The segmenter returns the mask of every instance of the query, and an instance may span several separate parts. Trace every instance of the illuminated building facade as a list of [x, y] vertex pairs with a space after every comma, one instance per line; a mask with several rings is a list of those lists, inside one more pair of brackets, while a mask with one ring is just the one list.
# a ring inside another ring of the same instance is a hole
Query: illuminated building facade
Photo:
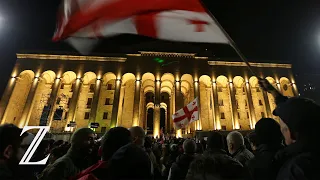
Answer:
[[[140, 126], [150, 130], [154, 136], [159, 136], [160, 132], [175, 133], [179, 136], [198, 131], [223, 130], [231, 130], [235, 129], [246, 130], [252, 129], [257, 121], [263, 117], [272, 117], [272, 111], [275, 107], [273, 97], [259, 88], [257, 77], [250, 75], [244, 62], [217, 61], [208, 57], [199, 57], [195, 54], [187, 53], [141, 52], [135, 54], [125, 54], [115, 57], [82, 56], [38, 54], [17, 54], [17, 61], [6, 89], [1, 100], [0, 109], [1, 124], [6, 123], [12, 123], [22, 127], [27, 125], [32, 126], [47, 125], [51, 126], [51, 132], [69, 132], [80, 127], [87, 127], [92, 123], [99, 123], [99, 127], [94, 130], [98, 132], [104, 132], [112, 127], [121, 126], [128, 128], [134, 126]], [[287, 96], [297, 96], [298, 92], [292, 73], [290, 64], [256, 63], [251, 63], [252, 67], [261, 77], [265, 77], [280, 91]], [[174, 112], [192, 101], [196, 97], [200, 97], [200, 120], [193, 123], [185, 130], [175, 131], [171, 117]]]

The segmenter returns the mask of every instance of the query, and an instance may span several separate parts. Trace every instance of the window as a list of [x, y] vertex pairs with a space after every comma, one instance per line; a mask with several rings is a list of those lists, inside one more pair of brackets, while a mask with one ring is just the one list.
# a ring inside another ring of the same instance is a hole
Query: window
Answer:
[[73, 91], [75, 87], [75, 84], [72, 84], [71, 87], [70, 92], [74, 92]]
[[90, 112], [85, 112], [84, 119], [89, 119], [90, 117]]
[[238, 100], [236, 100], [236, 106], [239, 110], [240, 107], [239, 106]]
[[221, 126], [221, 129], [225, 131], [226, 131], [226, 126]]
[[240, 119], [240, 113], [238, 111], [238, 119]]
[[106, 98], [105, 103], [105, 105], [110, 105], [110, 98]]
[[93, 93], [95, 89], [95, 84], [90, 84], [90, 93]]
[[223, 113], [221, 113], [221, 119], [225, 119], [225, 114]]
[[65, 112], [64, 120], [65, 118], [66, 120], [68, 116], [68, 112]]
[[69, 97], [67, 101], [67, 106], [70, 107], [71, 101], [71, 99]]
[[259, 100], [259, 106], [262, 106], [263, 105], [262, 100]]
[[288, 90], [288, 86], [289, 85], [285, 84], [283, 86], [284, 91], [287, 91]]
[[245, 91], [245, 87], [242, 88], [243, 93], [247, 92]]
[[247, 111], [247, 117], [249, 120], [250, 116], [249, 118], [249, 113]]
[[61, 99], [62, 98], [58, 97], [56, 103], [58, 106], [60, 103]]
[[217, 88], [218, 92], [223, 92], [222, 87], [219, 87]]
[[91, 108], [92, 100], [92, 98], [88, 98], [87, 105], [86, 103], [87, 107], [87, 108]]
[[61, 84], [60, 89], [64, 89], [64, 84]]
[[104, 112], [103, 115], [103, 119], [108, 119], [108, 112]]
[[223, 100], [221, 100], [223, 99], [219, 100], [219, 106], [224, 106]]
[[248, 103], [246, 99], [245, 101], [245, 107], [249, 106], [248, 105]]
[[264, 118], [265, 118], [265, 116], [264, 112], [261, 112], [261, 117]]
[[107, 84], [107, 90], [112, 90], [112, 84]]
[[106, 127], [101, 127], [101, 133], [105, 133], [106, 131]]

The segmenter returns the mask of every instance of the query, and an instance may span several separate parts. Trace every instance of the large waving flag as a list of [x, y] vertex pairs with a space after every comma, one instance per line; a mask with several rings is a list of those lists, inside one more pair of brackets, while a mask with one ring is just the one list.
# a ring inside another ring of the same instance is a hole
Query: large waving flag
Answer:
[[198, 102], [198, 98], [196, 98], [190, 103], [186, 106], [179, 110], [174, 114], [172, 115], [173, 121], [175, 125], [176, 129], [183, 129], [189, 125], [191, 123], [197, 120], [199, 120], [199, 113]]
[[216, 23], [206, 11], [199, 0], [64, 0], [58, 15], [58, 19], [57, 30], [53, 38], [54, 41], [64, 40], [65, 39], [71, 43], [74, 47], [80, 51], [90, 51], [100, 37], [108, 37], [124, 33], [141, 35], [161, 39], [174, 41], [191, 42], [222, 43], [228, 43], [227, 39], [222, 31]]

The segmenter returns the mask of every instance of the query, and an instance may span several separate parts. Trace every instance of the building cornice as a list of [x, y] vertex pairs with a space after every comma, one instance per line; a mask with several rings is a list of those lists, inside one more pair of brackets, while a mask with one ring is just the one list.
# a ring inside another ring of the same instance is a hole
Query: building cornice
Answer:
[[[249, 63], [252, 67], [256, 67], [271, 68], [288, 68], [288, 69], [292, 68], [292, 65], [290, 64], [285, 64], [269, 63], [255, 63], [249, 62]], [[210, 65], [219, 66], [231, 66], [242, 67], [247, 66], [246, 63], [242, 62], [235, 62], [219, 61], [208, 61], [209, 66]]]
[[[88, 56], [66, 55], [60, 55], [40, 54], [16, 54], [18, 59], [31, 59], [46, 60], [50, 60], [83, 61], [92, 61], [113, 62], [126, 62], [127, 58], [125, 57], [114, 57], [92, 56]], [[140, 54], [125, 54], [128, 56], [152, 56], [173, 57], [179, 57], [192, 58], [202, 60], [207, 60], [210, 58], [206, 57], [198, 57], [194, 55], [196, 54], [190, 53], [180, 53], [162, 52], [158, 52], [140, 51]], [[254, 63], [250, 62], [251, 67], [275, 68], [285, 68], [289, 69], [292, 68], [292, 64], [264, 63]], [[208, 61], [209, 66], [210, 65], [217, 66], [229, 66], [240, 67], [244, 67], [247, 65], [243, 62], [239, 62], [221, 61]]]
[[113, 62], [124, 62], [128, 59], [124, 57], [110, 57], [92, 56], [84, 56], [66, 55], [58, 55], [40, 54], [17, 54], [17, 58], [20, 59], [32, 59], [51, 60], [65, 60], [84, 61], [94, 61]]

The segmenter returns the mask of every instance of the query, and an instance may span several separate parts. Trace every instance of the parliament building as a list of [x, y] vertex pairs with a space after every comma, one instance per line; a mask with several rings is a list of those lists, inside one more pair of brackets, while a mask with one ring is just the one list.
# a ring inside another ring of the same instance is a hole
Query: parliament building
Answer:
[[[141, 126], [155, 137], [163, 133], [174, 134], [180, 136], [201, 131], [219, 130], [224, 131], [237, 130], [249, 130], [254, 128], [256, 122], [263, 117], [271, 117], [279, 120], [271, 114], [275, 107], [274, 98], [259, 88], [258, 79], [249, 72], [244, 62], [238, 61], [219, 60], [209, 57], [200, 57], [192, 53], [150, 52], [141, 51], [135, 54], [125, 54], [114, 56], [86, 56], [43, 54], [17, 54], [17, 60], [1, 100], [0, 109], [0, 124], [13, 123], [20, 127], [29, 126], [50, 126], [52, 133], [72, 132], [76, 129], [82, 127], [91, 127], [98, 133], [102, 133], [115, 126], [122, 126], [128, 128], [134, 126]], [[261, 77], [265, 78], [281, 92], [288, 97], [297, 96], [298, 92], [292, 72], [292, 64], [258, 63], [250, 63], [254, 71]], [[195, 97], [199, 97], [200, 119], [183, 130], [175, 130], [171, 115], [192, 101]]]

